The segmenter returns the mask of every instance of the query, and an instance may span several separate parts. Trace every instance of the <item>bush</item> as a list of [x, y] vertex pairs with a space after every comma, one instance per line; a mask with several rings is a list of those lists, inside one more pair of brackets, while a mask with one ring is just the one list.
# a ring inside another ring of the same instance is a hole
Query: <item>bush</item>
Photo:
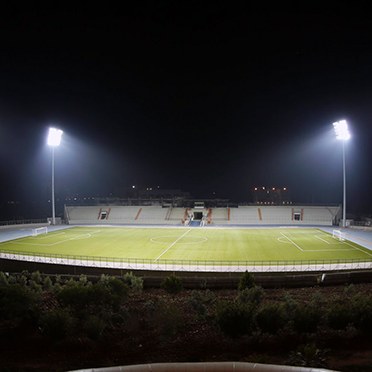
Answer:
[[288, 292], [286, 292], [283, 297], [283, 307], [288, 321], [289, 320], [293, 320], [297, 311], [299, 305], [298, 304]]
[[106, 327], [106, 322], [102, 319], [94, 315], [89, 315], [84, 321], [83, 325], [83, 329], [86, 334], [90, 339], [94, 340], [98, 340], [102, 335]]
[[87, 286], [83, 285], [78, 282], [70, 282], [57, 293], [57, 297], [60, 301], [60, 302], [66, 306], [71, 306], [74, 310], [79, 311], [89, 308], [93, 309], [101, 306], [106, 307], [110, 307], [117, 310], [122, 303], [127, 299], [128, 287], [119, 279], [111, 277], [103, 282]]
[[57, 309], [43, 315], [40, 319], [40, 328], [44, 334], [54, 340], [60, 340], [72, 334], [75, 327], [76, 321], [66, 309]]
[[237, 302], [231, 303], [225, 303], [221, 304], [217, 310], [217, 323], [222, 332], [231, 337], [238, 337], [244, 335], [249, 334], [253, 331], [254, 325], [254, 312], [253, 307]]
[[79, 283], [82, 285], [88, 285], [88, 283], [90, 283], [88, 280], [87, 276], [83, 274], [82, 273], [79, 277]]
[[0, 272], [0, 286], [5, 286], [9, 284], [7, 276], [4, 272]]
[[161, 336], [167, 338], [176, 335], [176, 334], [183, 323], [181, 314], [179, 308], [172, 304], [167, 304], [162, 302], [157, 304], [157, 308], [155, 313], [153, 313], [153, 324], [160, 333]]
[[253, 287], [255, 286], [255, 282], [254, 278], [252, 274], [248, 273], [248, 271], [245, 271], [245, 272], [240, 279], [238, 286], [238, 290], [241, 291], [248, 288], [248, 289]]
[[131, 271], [130, 273], [126, 273], [123, 277], [124, 283], [128, 285], [133, 291], [137, 292], [141, 292], [143, 288], [143, 279], [134, 275]]
[[183, 287], [181, 278], [178, 277], [174, 275], [172, 275], [167, 277], [162, 281], [161, 287], [170, 293], [177, 293], [181, 291]]
[[321, 319], [320, 309], [311, 306], [307, 306], [303, 305], [298, 307], [295, 312], [293, 322], [294, 320], [294, 327], [297, 332], [302, 333], [311, 333], [316, 331]]
[[372, 297], [368, 296], [356, 295], [352, 300], [352, 310], [353, 314], [354, 324], [357, 328], [363, 332], [368, 333], [372, 332]]
[[49, 291], [50, 290], [53, 288], [53, 284], [49, 276], [46, 276], [44, 279], [43, 283], [43, 287], [44, 289]]
[[39, 271], [36, 271], [31, 274], [31, 279], [34, 283], [38, 284], [42, 284], [42, 277]]
[[198, 291], [193, 290], [189, 299], [190, 304], [197, 314], [199, 318], [203, 318], [206, 316], [207, 312], [207, 308], [206, 308], [202, 294]]
[[347, 326], [353, 322], [353, 317], [354, 315], [351, 308], [348, 304], [334, 304], [330, 309], [327, 315], [327, 319], [329, 327], [330, 327], [337, 330], [346, 329]]
[[37, 294], [31, 291], [26, 287], [17, 284], [13, 285], [4, 286], [0, 287], [0, 317], [4, 319], [8, 319], [23, 318], [27, 317], [35, 309], [37, 302], [38, 298]]
[[91, 288], [82, 286], [74, 286], [70, 284], [65, 286], [58, 292], [57, 297], [61, 303], [65, 306], [70, 306], [75, 309], [82, 309], [90, 305], [93, 301], [92, 297], [92, 292]]
[[256, 318], [257, 324], [261, 331], [273, 334], [276, 334], [278, 330], [284, 326], [285, 322], [285, 316], [284, 312], [283, 307], [277, 304], [269, 304], [260, 308], [257, 314]]
[[239, 302], [247, 304], [252, 303], [250, 304], [256, 305], [256, 306], [260, 304], [264, 296], [264, 291], [261, 286], [257, 286], [250, 288], [246, 288], [239, 292], [238, 299]]

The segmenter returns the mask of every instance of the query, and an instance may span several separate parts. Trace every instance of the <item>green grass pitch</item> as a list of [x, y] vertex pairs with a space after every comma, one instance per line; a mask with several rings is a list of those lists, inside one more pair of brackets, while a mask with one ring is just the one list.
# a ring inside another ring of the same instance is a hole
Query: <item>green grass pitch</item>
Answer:
[[116, 227], [75, 227], [37, 236], [18, 239], [0, 244], [0, 251], [37, 255], [80, 256], [88, 256], [92, 259], [104, 258], [127, 259], [144, 259], [153, 262], [167, 260], [178, 261], [182, 260], [193, 261], [237, 262], [268, 261], [351, 260], [372, 260], [372, 254], [369, 250], [350, 241], [339, 241], [324, 231], [313, 228], [249, 228], [243, 229], [235, 228], [138, 228]]

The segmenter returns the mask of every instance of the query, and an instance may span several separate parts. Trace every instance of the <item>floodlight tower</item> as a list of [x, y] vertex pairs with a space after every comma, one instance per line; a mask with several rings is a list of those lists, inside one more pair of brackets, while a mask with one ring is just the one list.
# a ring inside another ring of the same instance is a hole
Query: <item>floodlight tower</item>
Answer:
[[350, 139], [351, 135], [348, 129], [348, 125], [346, 120], [341, 120], [337, 122], [332, 123], [335, 131], [336, 136], [336, 140], [337, 139], [342, 141], [342, 146], [343, 168], [343, 210], [342, 227], [346, 228], [346, 177], [345, 154], [345, 142]]
[[52, 152], [52, 225], [55, 225], [55, 202], [54, 181], [54, 149], [60, 145], [63, 132], [62, 130], [51, 127], [49, 130], [48, 136], [47, 143], [51, 148]]

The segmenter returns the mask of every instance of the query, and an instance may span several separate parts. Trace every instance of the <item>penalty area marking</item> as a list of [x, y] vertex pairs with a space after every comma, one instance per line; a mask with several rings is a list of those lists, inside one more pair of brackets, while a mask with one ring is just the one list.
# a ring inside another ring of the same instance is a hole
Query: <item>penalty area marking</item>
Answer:
[[303, 252], [305, 251], [299, 246], [295, 243], [288, 237], [283, 233], [281, 231], [281, 235], [282, 235], [290, 242], [296, 247]]
[[[21, 245], [38, 246], [44, 246], [49, 247], [64, 243], [65, 242], [70, 241], [83, 239], [87, 239], [91, 238], [94, 234], [101, 232], [101, 230], [97, 230], [99, 231], [94, 231], [89, 233], [81, 234], [77, 235], [73, 237], [62, 240], [52, 243], [33, 243], [18, 241], [10, 241], [9, 243], [17, 245]], [[24, 238], [21, 240], [23, 240], [28, 238]]]
[[[346, 242], [342, 242], [342, 244], [346, 244], [352, 247], [353, 249], [348, 248], [344, 249], [325, 249], [307, 250], [303, 249], [289, 238], [285, 234], [281, 233], [284, 236], [280, 237], [277, 238], [278, 241], [282, 243], [287, 244], [291, 243], [294, 245], [303, 252], [328, 252], [333, 251], [337, 252], [346, 251], [352, 251], [355, 249], [357, 249], [363, 252], [369, 254], [358, 248], [351, 245]], [[338, 243], [330, 243], [320, 238], [320, 240], [321, 240], [328, 244], [332, 245]], [[285, 239], [286, 237], [287, 241], [283, 241], [283, 238], [284, 237]], [[313, 237], [318, 238], [316, 235]]]
[[189, 233], [192, 229], [190, 229], [188, 230], [174, 241], [171, 245], [164, 250], [154, 261], [156, 261], [162, 256], [170, 249], [180, 240]]

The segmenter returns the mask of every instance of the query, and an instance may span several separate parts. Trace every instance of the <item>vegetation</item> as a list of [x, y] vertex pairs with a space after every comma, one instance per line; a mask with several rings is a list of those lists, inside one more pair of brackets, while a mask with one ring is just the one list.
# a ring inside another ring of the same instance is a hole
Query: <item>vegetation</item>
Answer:
[[164, 279], [161, 285], [167, 292], [172, 293], [177, 293], [181, 291], [183, 286], [181, 278], [177, 277], [174, 274], [169, 276]]
[[[250, 273], [243, 273], [238, 290], [212, 291], [208, 289], [182, 290], [182, 280], [173, 274], [163, 280], [162, 289], [143, 290], [143, 280], [130, 273], [117, 277], [103, 275], [99, 278], [47, 276], [38, 272], [32, 273], [24, 272], [14, 275], [0, 273], [0, 348], [4, 369], [28, 369], [18, 361], [22, 349], [33, 348], [36, 357], [40, 349], [50, 358], [66, 349], [70, 356], [60, 370], [97, 365], [98, 355], [110, 355], [106, 365], [173, 360], [201, 361], [230, 359], [270, 363], [280, 362], [294, 365], [340, 369], [333, 363], [344, 359], [336, 357], [337, 353], [343, 354], [343, 347], [351, 353], [350, 345], [360, 345], [366, 350], [372, 350], [372, 284], [343, 287], [282, 290], [266, 290], [255, 285]], [[73, 361], [73, 355], [84, 355], [90, 360], [84, 366], [81, 361]], [[27, 354], [27, 363], [34, 357]], [[18, 351], [13, 354], [9, 351], [13, 349]]]

